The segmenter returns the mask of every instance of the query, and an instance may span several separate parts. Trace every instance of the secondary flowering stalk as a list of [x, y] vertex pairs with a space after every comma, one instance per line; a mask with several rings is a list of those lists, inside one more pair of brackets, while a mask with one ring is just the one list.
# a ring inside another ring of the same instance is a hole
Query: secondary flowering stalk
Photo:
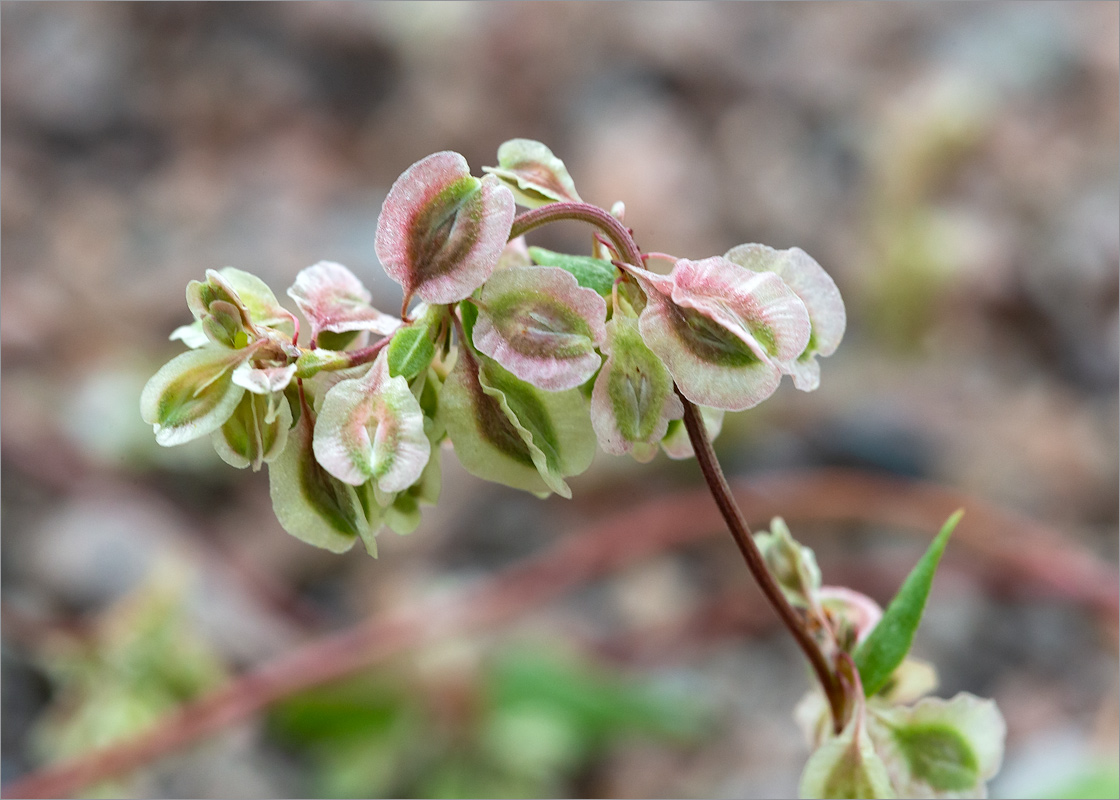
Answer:
[[681, 400], [684, 405], [684, 421], [698, 464], [710, 491], [747, 566], [765, 597], [796, 641], [808, 660], [828, 700], [834, 728], [838, 734], [843, 727], [846, 712], [844, 691], [817, 642], [807, 629], [803, 619], [788, 601], [769, 570], [731, 491], [704, 427], [697, 407], [681, 394]]

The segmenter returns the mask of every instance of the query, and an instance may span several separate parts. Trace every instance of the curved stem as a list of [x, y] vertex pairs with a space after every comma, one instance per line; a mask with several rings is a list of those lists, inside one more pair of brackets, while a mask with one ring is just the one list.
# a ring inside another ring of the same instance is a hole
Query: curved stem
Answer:
[[352, 367], [373, 361], [377, 356], [391, 341], [394, 334], [389, 334], [374, 344], [358, 350], [352, 351], [346, 351], [347, 361], [347, 367]]
[[556, 221], [568, 219], [583, 221], [597, 227], [612, 241], [623, 260], [636, 266], [642, 266], [641, 253], [634, 240], [629, 229], [603, 209], [590, 204], [570, 203], [551, 203], [526, 212], [515, 218], [509, 237], [513, 239], [543, 225]]
[[829, 702], [836, 732], [842, 729], [845, 712], [845, 696], [844, 691], [821, 649], [808, 630], [802, 618], [787, 600], [768, 569], [734, 498], [706, 433], [698, 408], [675, 387], [684, 407], [684, 422], [699, 465], [711, 493], [751, 573], [765, 596], [808, 659]]

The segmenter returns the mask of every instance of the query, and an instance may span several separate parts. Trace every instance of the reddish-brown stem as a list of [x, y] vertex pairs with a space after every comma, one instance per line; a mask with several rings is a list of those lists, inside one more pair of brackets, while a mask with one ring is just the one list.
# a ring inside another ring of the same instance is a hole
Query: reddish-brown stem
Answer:
[[641, 254], [629, 230], [606, 211], [593, 205], [582, 203], [552, 203], [526, 212], [515, 218], [509, 236], [511, 240], [536, 228], [549, 223], [562, 220], [577, 220], [586, 222], [597, 227], [609, 238], [624, 261], [636, 265], [642, 265]]
[[[685, 407], [685, 422], [699, 465], [713, 497], [750, 571], [766, 597], [807, 657], [829, 702], [836, 731], [841, 731], [845, 710], [844, 691], [826, 658], [802, 619], [785, 598], [769, 571], [734, 500], [706, 434], [697, 409], [677, 390]], [[643, 255], [634, 241], [631, 231], [606, 211], [590, 204], [578, 203], [552, 203], [524, 213], [514, 220], [509, 238], [513, 239], [535, 228], [558, 220], [571, 219], [583, 221], [595, 226], [613, 242], [623, 262], [638, 268], [644, 264]]]
[[347, 353], [348, 366], [352, 367], [373, 361], [382, 349], [388, 345], [392, 338], [392, 334], [367, 347]]
[[752, 575], [768, 601], [806, 656], [829, 702], [836, 731], [840, 731], [843, 725], [845, 710], [844, 691], [828, 661], [808, 629], [803, 619], [787, 600], [768, 569], [761, 553], [754, 541], [749, 528], [733, 496], [707, 435], [698, 409], [677, 388], [677, 393], [684, 406], [684, 422], [699, 466], [713, 498]]

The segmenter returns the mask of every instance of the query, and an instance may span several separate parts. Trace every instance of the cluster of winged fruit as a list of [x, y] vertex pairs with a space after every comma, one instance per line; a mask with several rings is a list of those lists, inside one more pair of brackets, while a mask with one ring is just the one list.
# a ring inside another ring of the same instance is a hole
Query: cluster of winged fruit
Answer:
[[[195, 321], [171, 334], [191, 348], [158, 371], [143, 390], [141, 412], [163, 446], [209, 435], [220, 457], [236, 468], [268, 464], [274, 509], [284, 529], [306, 542], [341, 553], [360, 539], [375, 554], [375, 533], [383, 524], [405, 533], [419, 524], [419, 504], [436, 502], [440, 483], [438, 447], [448, 438], [465, 469], [478, 476], [540, 495], [571, 495], [565, 479], [589, 467], [597, 444], [607, 453], [649, 460], [660, 448], [678, 459], [692, 452], [681, 418], [689, 401], [701, 407], [710, 436], [717, 432], [723, 412], [750, 408], [771, 396], [786, 373], [800, 390], [816, 389], [820, 373], [815, 357], [831, 355], [845, 330], [844, 305], [833, 281], [806, 252], [748, 244], [703, 260], [675, 259], [668, 275], [651, 270], [622, 222], [621, 203], [609, 213], [582, 201], [564, 164], [539, 142], [515, 138], [498, 149], [498, 163], [478, 179], [459, 153], [439, 152], [411, 165], [392, 186], [377, 222], [375, 249], [386, 273], [404, 287], [401, 315], [379, 312], [359, 279], [339, 263], [321, 262], [302, 271], [288, 292], [310, 327], [302, 344], [299, 321], [259, 278], [231, 267], [211, 271], [187, 287], [187, 301]], [[598, 227], [589, 257], [525, 246], [524, 231], [560, 219], [581, 219]], [[516, 204], [533, 209], [515, 217]]]

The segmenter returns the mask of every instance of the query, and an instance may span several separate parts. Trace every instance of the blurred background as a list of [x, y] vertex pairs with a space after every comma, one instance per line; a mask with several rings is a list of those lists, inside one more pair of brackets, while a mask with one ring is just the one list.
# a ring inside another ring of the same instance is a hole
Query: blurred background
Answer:
[[[189, 319], [183, 287], [207, 269], [230, 265], [261, 275], [281, 298], [299, 270], [323, 258], [350, 266], [388, 311], [399, 307], [399, 289], [380, 272], [373, 246], [376, 216], [390, 184], [409, 164], [438, 149], [463, 152], [477, 174], [506, 138], [537, 137], [564, 159], [584, 199], [607, 207], [620, 198], [641, 247], [699, 259], [748, 241], [808, 250], [835, 278], [848, 304], [848, 334], [811, 395], [785, 384], [766, 405], [728, 418], [716, 447], [729, 473], [780, 495], [796, 536], [817, 549], [826, 583], [844, 583], [886, 602], [948, 511], [884, 514], [879, 480], [931, 482], [1012, 522], [987, 529], [968, 519], [946, 554], [914, 652], [939, 666], [942, 697], [962, 690], [996, 698], [1008, 722], [1007, 752], [994, 797], [1117, 797], [1118, 245], [1118, 3], [1046, 3], [24, 3], [2, 4], [2, 302], [3, 781], [144, 731], [180, 703], [330, 633], [476, 583], [571, 540], [590, 525], [698, 490], [695, 463], [600, 458], [572, 484], [574, 500], [543, 500], [475, 480], [445, 450], [443, 497], [413, 535], [381, 534], [381, 558], [320, 552], [285, 535], [271, 513], [266, 475], [227, 468], [204, 441], [162, 451], [137, 412], [143, 382], [182, 348], [166, 336]], [[648, 548], [549, 601], [505, 611], [503, 623], [437, 637], [328, 686], [297, 695], [132, 773], [83, 788], [85, 795], [189, 797], [408, 796], [790, 797], [807, 753], [790, 711], [810, 683], [798, 652], [761, 603], [727, 535], [717, 526], [682, 543]], [[806, 475], [854, 476], [872, 488], [865, 499], [795, 491]], [[533, 237], [542, 246], [586, 252], [587, 229], [561, 225]], [[1100, 580], [1064, 580], [1065, 558]], [[1015, 539], [1028, 520], [1040, 537]]]

